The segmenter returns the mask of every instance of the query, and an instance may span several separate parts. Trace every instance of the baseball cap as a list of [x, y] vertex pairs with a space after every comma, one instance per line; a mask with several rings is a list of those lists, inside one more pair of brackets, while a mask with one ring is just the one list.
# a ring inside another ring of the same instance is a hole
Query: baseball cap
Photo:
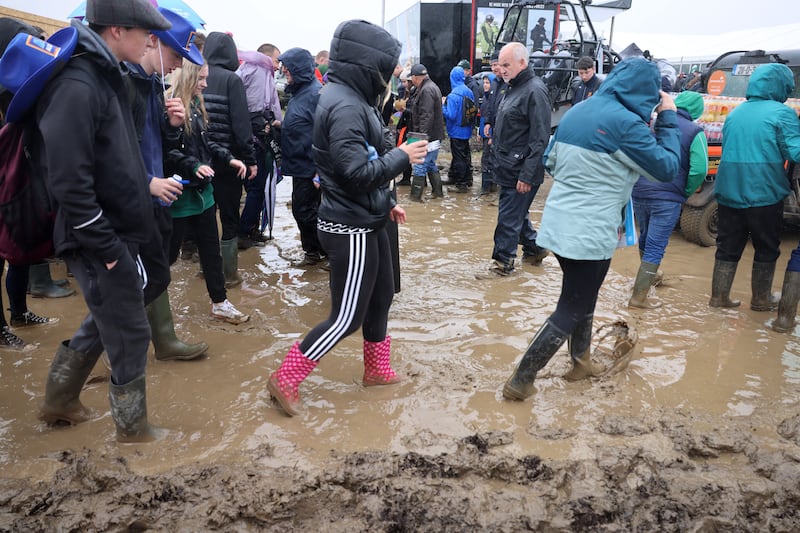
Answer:
[[90, 23], [102, 26], [117, 26], [133, 28], [141, 28], [149, 30], [170, 30], [171, 24], [157, 9], [149, 0], [87, 0], [86, 7], [86, 20]]
[[414, 65], [411, 68], [410, 75], [413, 76], [423, 76], [428, 74], [426, 67], [423, 64], [419, 63]]
[[469, 60], [465, 59], [463, 59], [457, 63], [457, 65], [465, 70], [469, 70], [471, 67]]

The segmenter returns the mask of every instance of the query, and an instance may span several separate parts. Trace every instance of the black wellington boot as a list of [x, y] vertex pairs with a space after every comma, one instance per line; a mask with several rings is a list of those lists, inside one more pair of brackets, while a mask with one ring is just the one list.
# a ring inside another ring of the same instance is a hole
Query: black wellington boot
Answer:
[[511, 400], [524, 400], [533, 394], [533, 383], [538, 371], [542, 369], [566, 340], [567, 335], [548, 320], [544, 324], [537, 333], [523, 356], [514, 372], [505, 384], [502, 393], [505, 398]]
[[442, 180], [438, 170], [436, 171], [432, 171], [427, 174], [431, 184], [433, 198], [443, 198], [443, 193]]
[[409, 196], [412, 201], [422, 202], [422, 194], [425, 186], [426, 180], [426, 176], [416, 176], [415, 174], [412, 178], [411, 190], [410, 191]]
[[87, 421], [91, 416], [91, 411], [82, 404], [79, 398], [80, 393], [99, 356], [91, 356], [85, 353], [68, 348], [69, 340], [65, 340], [58, 348], [50, 368], [46, 385], [44, 402], [37, 418], [49, 424], [66, 423], [72, 425]]
[[190, 360], [202, 356], [209, 348], [208, 343], [187, 344], [177, 338], [174, 326], [174, 321], [170, 305], [168, 292], [165, 291], [146, 307], [147, 315], [151, 330], [151, 337], [155, 350], [155, 358], [160, 361], [175, 360]]
[[712, 278], [712, 295], [709, 302], [709, 306], [728, 308], [738, 307], [742, 302], [730, 299], [730, 292], [738, 264], [738, 262], [724, 261], [717, 259], [715, 263]]
[[798, 304], [800, 297], [800, 272], [787, 271], [784, 278], [781, 298], [778, 307], [778, 315], [772, 324], [772, 329], [783, 334], [794, 327]]
[[109, 396], [112, 418], [115, 422], [117, 433], [117, 440], [122, 443], [143, 442], [151, 442], [166, 436], [167, 430], [149, 424], [147, 416], [145, 375], [143, 375], [124, 385], [117, 385], [112, 382], [109, 386]]
[[589, 378], [598, 374], [598, 370], [594, 367], [591, 361], [591, 343], [593, 328], [593, 314], [588, 314], [577, 324], [575, 329], [570, 336], [568, 340], [569, 351], [573, 366], [572, 369], [563, 377], [568, 381], [577, 381]]
[[759, 311], [763, 312], [776, 310], [780, 299], [780, 295], [772, 293], [772, 285], [776, 264], [775, 262], [767, 263], [754, 261], [752, 269], [751, 282], [752, 295], [750, 308], [754, 311]]

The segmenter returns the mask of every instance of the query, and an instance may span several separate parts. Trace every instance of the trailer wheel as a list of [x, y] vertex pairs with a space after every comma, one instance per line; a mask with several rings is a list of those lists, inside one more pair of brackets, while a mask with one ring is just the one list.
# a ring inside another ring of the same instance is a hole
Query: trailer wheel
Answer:
[[692, 207], [685, 204], [680, 219], [680, 228], [685, 238], [689, 241], [706, 247], [715, 245], [717, 233], [718, 206], [716, 201], [712, 200], [703, 207]]

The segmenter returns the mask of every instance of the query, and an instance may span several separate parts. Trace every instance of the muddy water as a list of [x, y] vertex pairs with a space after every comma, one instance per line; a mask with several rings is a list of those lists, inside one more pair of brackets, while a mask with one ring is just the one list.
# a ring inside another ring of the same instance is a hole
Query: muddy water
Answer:
[[[560, 288], [560, 270], [552, 255], [539, 268], [523, 264], [516, 277], [480, 282], [473, 275], [488, 266], [497, 207], [473, 194], [447, 193], [445, 199], [408, 204], [406, 188], [400, 188], [400, 202], [408, 211], [408, 224], [400, 228], [403, 291], [396, 297], [389, 323], [395, 367], [411, 378], [399, 386], [368, 390], [361, 386], [361, 337], [355, 334], [329, 353], [301, 388], [306, 412], [289, 420], [271, 402], [264, 384], [290, 346], [329, 312], [326, 272], [293, 268], [289, 262], [302, 254], [289, 207], [290, 183], [280, 184], [275, 239], [263, 249], [240, 252], [243, 287], [229, 291], [229, 298], [253, 319], [240, 327], [213, 322], [208, 317], [210, 305], [196, 264], [182, 260], [173, 268], [172, 303], [180, 336], [211, 344], [207, 358], [194, 362], [148, 362], [148, 404], [152, 421], [171, 430], [165, 441], [148, 445], [117, 445], [108, 408], [106, 370], [99, 364], [81, 397], [97, 418], [78, 427], [52, 429], [35, 420], [49, 365], [58, 343], [71, 335], [85, 313], [80, 296], [59, 300], [28, 300], [34, 312], [62, 317], [58, 325], [17, 332], [38, 347], [25, 353], [2, 353], [0, 363], [0, 529], [49, 529], [59, 524], [91, 529], [131, 526], [147, 507], [147, 527], [171, 529], [178, 523], [151, 500], [132, 512], [122, 501], [127, 486], [185, 483], [205, 502], [232, 498], [217, 493], [218, 486], [239, 483], [239, 511], [186, 523], [189, 528], [223, 527], [253, 530], [277, 524], [319, 528], [343, 518], [336, 508], [348, 509], [353, 522], [338, 522], [337, 530], [483, 527], [519, 529], [641, 528], [758, 530], [768, 522], [774, 531], [800, 528], [796, 508], [800, 468], [798, 405], [800, 394], [800, 346], [797, 333], [777, 334], [767, 326], [774, 315], [748, 310], [750, 249], [744, 257], [732, 294], [746, 303], [733, 311], [707, 307], [714, 250], [692, 245], [675, 232], [662, 265], [666, 281], [650, 294], [664, 303], [660, 309], [641, 311], [626, 308], [639, 257], [634, 248], [618, 250], [599, 299], [594, 326], [624, 319], [640, 337], [635, 358], [624, 372], [608, 378], [569, 384], [560, 377], [569, 367], [565, 345], [542, 373], [532, 400], [515, 403], [503, 401], [499, 390], [530, 339], [552, 310]], [[775, 283], [776, 290], [798, 234], [786, 234]], [[535, 200], [531, 215], [538, 224], [549, 181]], [[637, 515], [637, 498], [648, 502], [652, 520]], [[417, 492], [429, 501], [423, 514], [408, 494]], [[33, 503], [48, 494], [51, 502], [44, 513]], [[180, 509], [200, 508], [184, 494]], [[52, 482], [64, 499], [53, 504]], [[709, 502], [722, 501], [722, 510], [708, 511]], [[469, 502], [459, 519], [452, 516], [463, 502]], [[507, 496], [502, 505], [490, 497], [498, 492]], [[91, 518], [79, 509], [92, 500]], [[86, 474], [87, 463], [106, 477]], [[318, 501], [322, 494], [333, 495], [327, 505]]]

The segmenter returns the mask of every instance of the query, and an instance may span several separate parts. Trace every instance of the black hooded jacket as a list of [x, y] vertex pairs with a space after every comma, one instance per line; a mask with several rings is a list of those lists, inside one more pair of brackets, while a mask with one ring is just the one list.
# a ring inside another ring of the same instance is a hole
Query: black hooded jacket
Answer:
[[54, 243], [58, 254], [79, 248], [106, 263], [120, 259], [127, 248], [127, 243], [144, 243], [150, 239], [154, 230], [153, 213], [146, 172], [128, 99], [128, 93], [119, 64], [102, 38], [78, 21], [73, 21], [71, 26], [78, 30], [78, 43], [70, 61], [49, 83], [37, 101], [36, 116], [42, 140], [34, 146], [34, 158], [46, 176], [49, 191], [58, 208], [54, 231]]
[[[313, 138], [313, 156], [322, 183], [322, 199], [318, 214], [319, 219], [354, 227], [379, 229], [384, 226], [395, 203], [388, 184], [409, 164], [408, 155], [394, 146], [387, 134], [378, 106], [380, 97], [384, 94], [400, 53], [401, 45], [385, 30], [366, 21], [352, 20], [344, 22], [336, 29], [331, 44], [328, 83], [322, 90], [315, 114]], [[371, 157], [371, 149], [376, 151]]]
[[[243, 82], [235, 72], [239, 65], [236, 46], [231, 36], [220, 32], [211, 32], [208, 37], [203, 49], [203, 53], [209, 68], [208, 85], [203, 94], [209, 119], [208, 130], [209, 140], [217, 143], [230, 151], [233, 155], [249, 166], [256, 164], [249, 113], [247, 105], [246, 94]], [[219, 179], [221, 172], [224, 176], [235, 177], [235, 170], [229, 167], [214, 168]]]
[[279, 59], [292, 76], [292, 83], [287, 86], [286, 91], [292, 95], [288, 103], [281, 129], [281, 144], [282, 160], [281, 169], [283, 174], [297, 178], [313, 178], [316, 172], [311, 152], [314, 116], [322, 85], [314, 75], [314, 59], [306, 49], [292, 48], [283, 53]]

